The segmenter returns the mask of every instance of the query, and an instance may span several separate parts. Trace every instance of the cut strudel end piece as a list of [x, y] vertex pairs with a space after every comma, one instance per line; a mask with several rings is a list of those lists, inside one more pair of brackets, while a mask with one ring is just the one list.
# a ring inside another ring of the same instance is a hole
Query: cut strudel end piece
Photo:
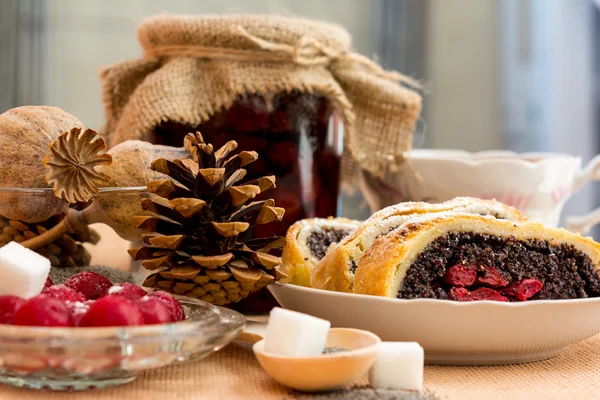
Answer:
[[377, 238], [388, 233], [416, 215], [451, 211], [493, 216], [510, 220], [519, 221], [527, 219], [519, 211], [494, 200], [485, 200], [473, 198], [462, 197], [441, 203], [409, 202], [402, 203], [382, 209], [374, 214], [349, 236], [344, 239], [325, 256], [315, 267], [311, 275], [310, 286], [316, 288], [346, 292], [352, 292], [354, 275], [359, 259]]
[[303, 286], [309, 286], [310, 274], [315, 264], [324, 256], [331, 245], [337, 243], [345, 237], [350, 234], [359, 226], [361, 222], [344, 218], [314, 218], [297, 221], [289, 228], [286, 237], [287, 243], [283, 251], [281, 269], [288, 277], [281, 282], [286, 283], [291, 283]]
[[354, 293], [384, 296], [404, 299], [423, 298], [446, 299], [464, 301], [482, 300], [515, 301], [550, 299], [570, 299], [600, 296], [600, 244], [563, 229], [551, 228], [532, 222], [516, 222], [471, 214], [455, 213], [443, 213], [435, 215], [422, 216], [407, 222], [389, 234], [379, 238], [361, 258], [355, 276]]

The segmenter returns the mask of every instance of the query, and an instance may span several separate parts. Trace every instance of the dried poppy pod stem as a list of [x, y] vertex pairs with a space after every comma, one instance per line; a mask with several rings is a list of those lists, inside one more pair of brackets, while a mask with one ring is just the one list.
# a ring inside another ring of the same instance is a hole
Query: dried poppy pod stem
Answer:
[[19, 243], [23, 246], [32, 250], [45, 246], [61, 238], [66, 234], [78, 234], [84, 241], [88, 241], [94, 245], [98, 239], [90, 232], [89, 225], [102, 221], [95, 207], [91, 206], [83, 210], [68, 209], [66, 214], [62, 221], [47, 231], [33, 238]]

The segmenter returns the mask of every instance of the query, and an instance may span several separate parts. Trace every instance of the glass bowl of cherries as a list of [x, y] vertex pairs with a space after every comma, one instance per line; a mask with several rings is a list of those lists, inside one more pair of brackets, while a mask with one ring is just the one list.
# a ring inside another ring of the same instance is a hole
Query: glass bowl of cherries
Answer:
[[22, 387], [55, 390], [85, 390], [119, 385], [133, 381], [140, 372], [179, 362], [202, 358], [230, 343], [245, 326], [245, 319], [241, 314], [194, 299], [180, 298], [161, 291], [148, 291], [131, 283], [114, 284], [107, 278], [94, 272], [86, 271], [73, 276], [57, 286], [48, 278], [41, 294], [25, 299], [10, 295], [0, 296], [0, 382]]

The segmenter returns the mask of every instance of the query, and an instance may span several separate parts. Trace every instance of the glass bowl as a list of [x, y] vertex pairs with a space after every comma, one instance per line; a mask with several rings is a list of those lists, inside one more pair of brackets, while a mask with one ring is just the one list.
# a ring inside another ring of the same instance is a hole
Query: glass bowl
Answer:
[[237, 312], [209, 304], [203, 301], [176, 296], [186, 311], [186, 319], [178, 323], [129, 327], [83, 328], [49, 328], [0, 325], [0, 382], [20, 387], [54, 390], [83, 390], [121, 385], [133, 381], [142, 371], [154, 369], [189, 360], [203, 358], [229, 344], [245, 326], [246, 319]]
[[[139, 281], [143, 280], [145, 271], [141, 271], [139, 263], [133, 264], [127, 250], [134, 245], [140, 245], [140, 231], [134, 228], [133, 216], [145, 214], [141, 206], [141, 199], [155, 196], [146, 191], [146, 187], [108, 187], [101, 189], [89, 202], [72, 204], [69, 211], [69, 205], [66, 201], [56, 198], [51, 188], [0, 188], [0, 247], [11, 241], [24, 242], [38, 239], [39, 234], [54, 229], [56, 233], [63, 232], [68, 236], [66, 241], [62, 234], [53, 236], [51, 241], [34, 247], [35, 251], [50, 259], [53, 267], [83, 267], [89, 265], [104, 265], [123, 270], [130, 270], [134, 275], [140, 273]], [[64, 230], [55, 230], [61, 224]], [[89, 224], [90, 232], [85, 224]]]

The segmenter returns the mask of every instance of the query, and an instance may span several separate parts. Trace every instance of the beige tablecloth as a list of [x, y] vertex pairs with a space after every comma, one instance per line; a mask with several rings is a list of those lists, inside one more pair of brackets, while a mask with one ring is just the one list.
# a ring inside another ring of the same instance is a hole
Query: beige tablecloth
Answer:
[[[244, 343], [235, 343], [203, 360], [145, 373], [131, 384], [117, 388], [79, 393], [54, 393], [12, 388], [0, 384], [0, 400], [11, 400], [96, 399], [101, 400], [125, 399], [134, 400], [210, 399], [293, 399], [299, 396], [274, 382], [265, 374], [252, 354], [250, 346]], [[425, 386], [427, 391], [442, 399], [578, 399], [587, 400], [600, 399], [600, 335], [581, 343], [571, 346], [557, 357], [546, 361], [520, 365], [485, 367], [457, 367], [425, 366]], [[355, 399], [360, 398], [347, 393], [335, 398]], [[367, 384], [364, 377], [358, 384]]]

